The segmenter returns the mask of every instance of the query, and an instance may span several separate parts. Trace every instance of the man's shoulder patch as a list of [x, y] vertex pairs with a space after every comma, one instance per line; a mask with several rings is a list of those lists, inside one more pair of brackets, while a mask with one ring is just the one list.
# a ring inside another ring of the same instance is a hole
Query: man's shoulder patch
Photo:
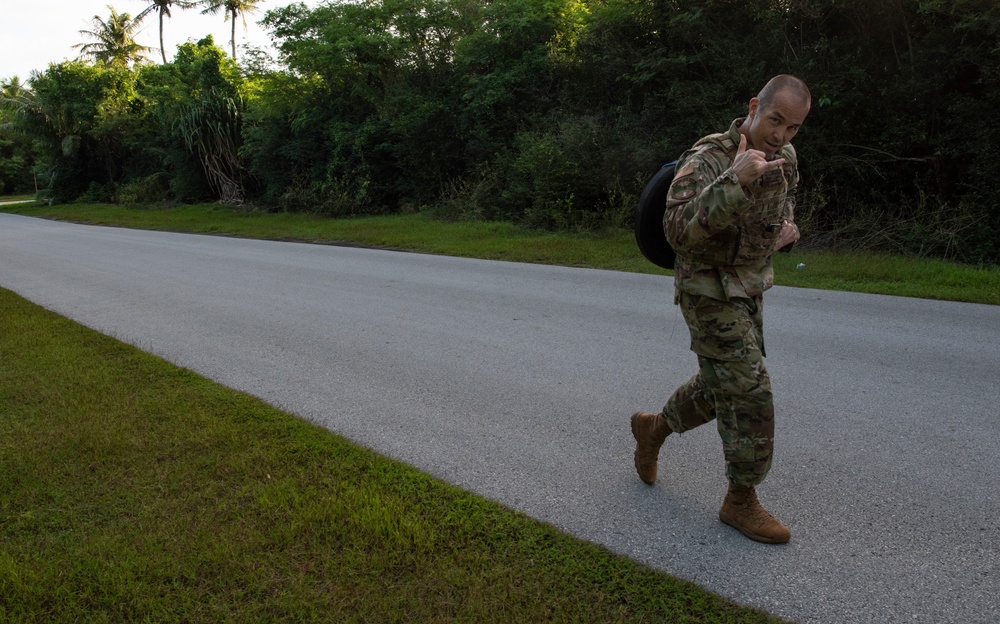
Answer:
[[680, 176], [675, 179], [670, 189], [670, 195], [671, 199], [680, 200], [686, 200], [692, 198], [697, 192], [697, 179], [689, 173], [686, 175]]

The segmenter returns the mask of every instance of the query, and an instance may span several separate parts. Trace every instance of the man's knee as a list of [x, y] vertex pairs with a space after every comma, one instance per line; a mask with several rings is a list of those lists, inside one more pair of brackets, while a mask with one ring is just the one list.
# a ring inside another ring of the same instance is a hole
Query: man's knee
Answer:
[[721, 360], [699, 357], [700, 373], [706, 387], [718, 396], [731, 398], [744, 397], [755, 404], [766, 405], [771, 403], [772, 395], [770, 379], [761, 357], [738, 360]]

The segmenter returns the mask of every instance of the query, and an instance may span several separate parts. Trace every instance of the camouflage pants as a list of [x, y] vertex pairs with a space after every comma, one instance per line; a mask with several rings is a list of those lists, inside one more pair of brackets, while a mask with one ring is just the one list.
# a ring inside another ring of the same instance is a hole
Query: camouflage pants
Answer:
[[681, 292], [679, 302], [691, 335], [691, 348], [698, 356], [699, 372], [677, 389], [663, 409], [671, 430], [681, 433], [716, 419], [727, 465], [726, 474], [730, 481], [739, 485], [754, 486], [763, 481], [771, 466], [774, 434], [774, 411], [770, 381], [764, 362], [762, 297], [722, 301]]

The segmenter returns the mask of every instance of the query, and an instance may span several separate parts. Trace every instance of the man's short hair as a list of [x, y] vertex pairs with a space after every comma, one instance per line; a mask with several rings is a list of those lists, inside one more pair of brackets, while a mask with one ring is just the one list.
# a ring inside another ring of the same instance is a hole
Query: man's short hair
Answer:
[[787, 74], [782, 74], [774, 77], [766, 84], [757, 96], [761, 108], [767, 108], [777, 93], [785, 89], [789, 89], [800, 97], [804, 103], [811, 103], [811, 94], [806, 84], [800, 79], [794, 76]]

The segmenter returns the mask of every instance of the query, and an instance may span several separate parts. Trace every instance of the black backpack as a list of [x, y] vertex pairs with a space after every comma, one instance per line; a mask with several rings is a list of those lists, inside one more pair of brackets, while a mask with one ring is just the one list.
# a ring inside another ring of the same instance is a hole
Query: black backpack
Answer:
[[[663, 219], [666, 207], [665, 203], [669, 188], [674, 178], [677, 162], [674, 161], [663, 165], [649, 181], [641, 194], [636, 208], [634, 222], [634, 232], [637, 244], [644, 257], [658, 266], [672, 270], [676, 259], [676, 253], [667, 240], [663, 227]], [[777, 251], [787, 253], [791, 251], [795, 243], [791, 242]]]
[[675, 174], [676, 161], [663, 165], [649, 181], [641, 194], [635, 211], [634, 228], [636, 243], [645, 258], [662, 268], [673, 269], [676, 255], [666, 238], [663, 227], [663, 219], [666, 207], [665, 203], [668, 191]]

